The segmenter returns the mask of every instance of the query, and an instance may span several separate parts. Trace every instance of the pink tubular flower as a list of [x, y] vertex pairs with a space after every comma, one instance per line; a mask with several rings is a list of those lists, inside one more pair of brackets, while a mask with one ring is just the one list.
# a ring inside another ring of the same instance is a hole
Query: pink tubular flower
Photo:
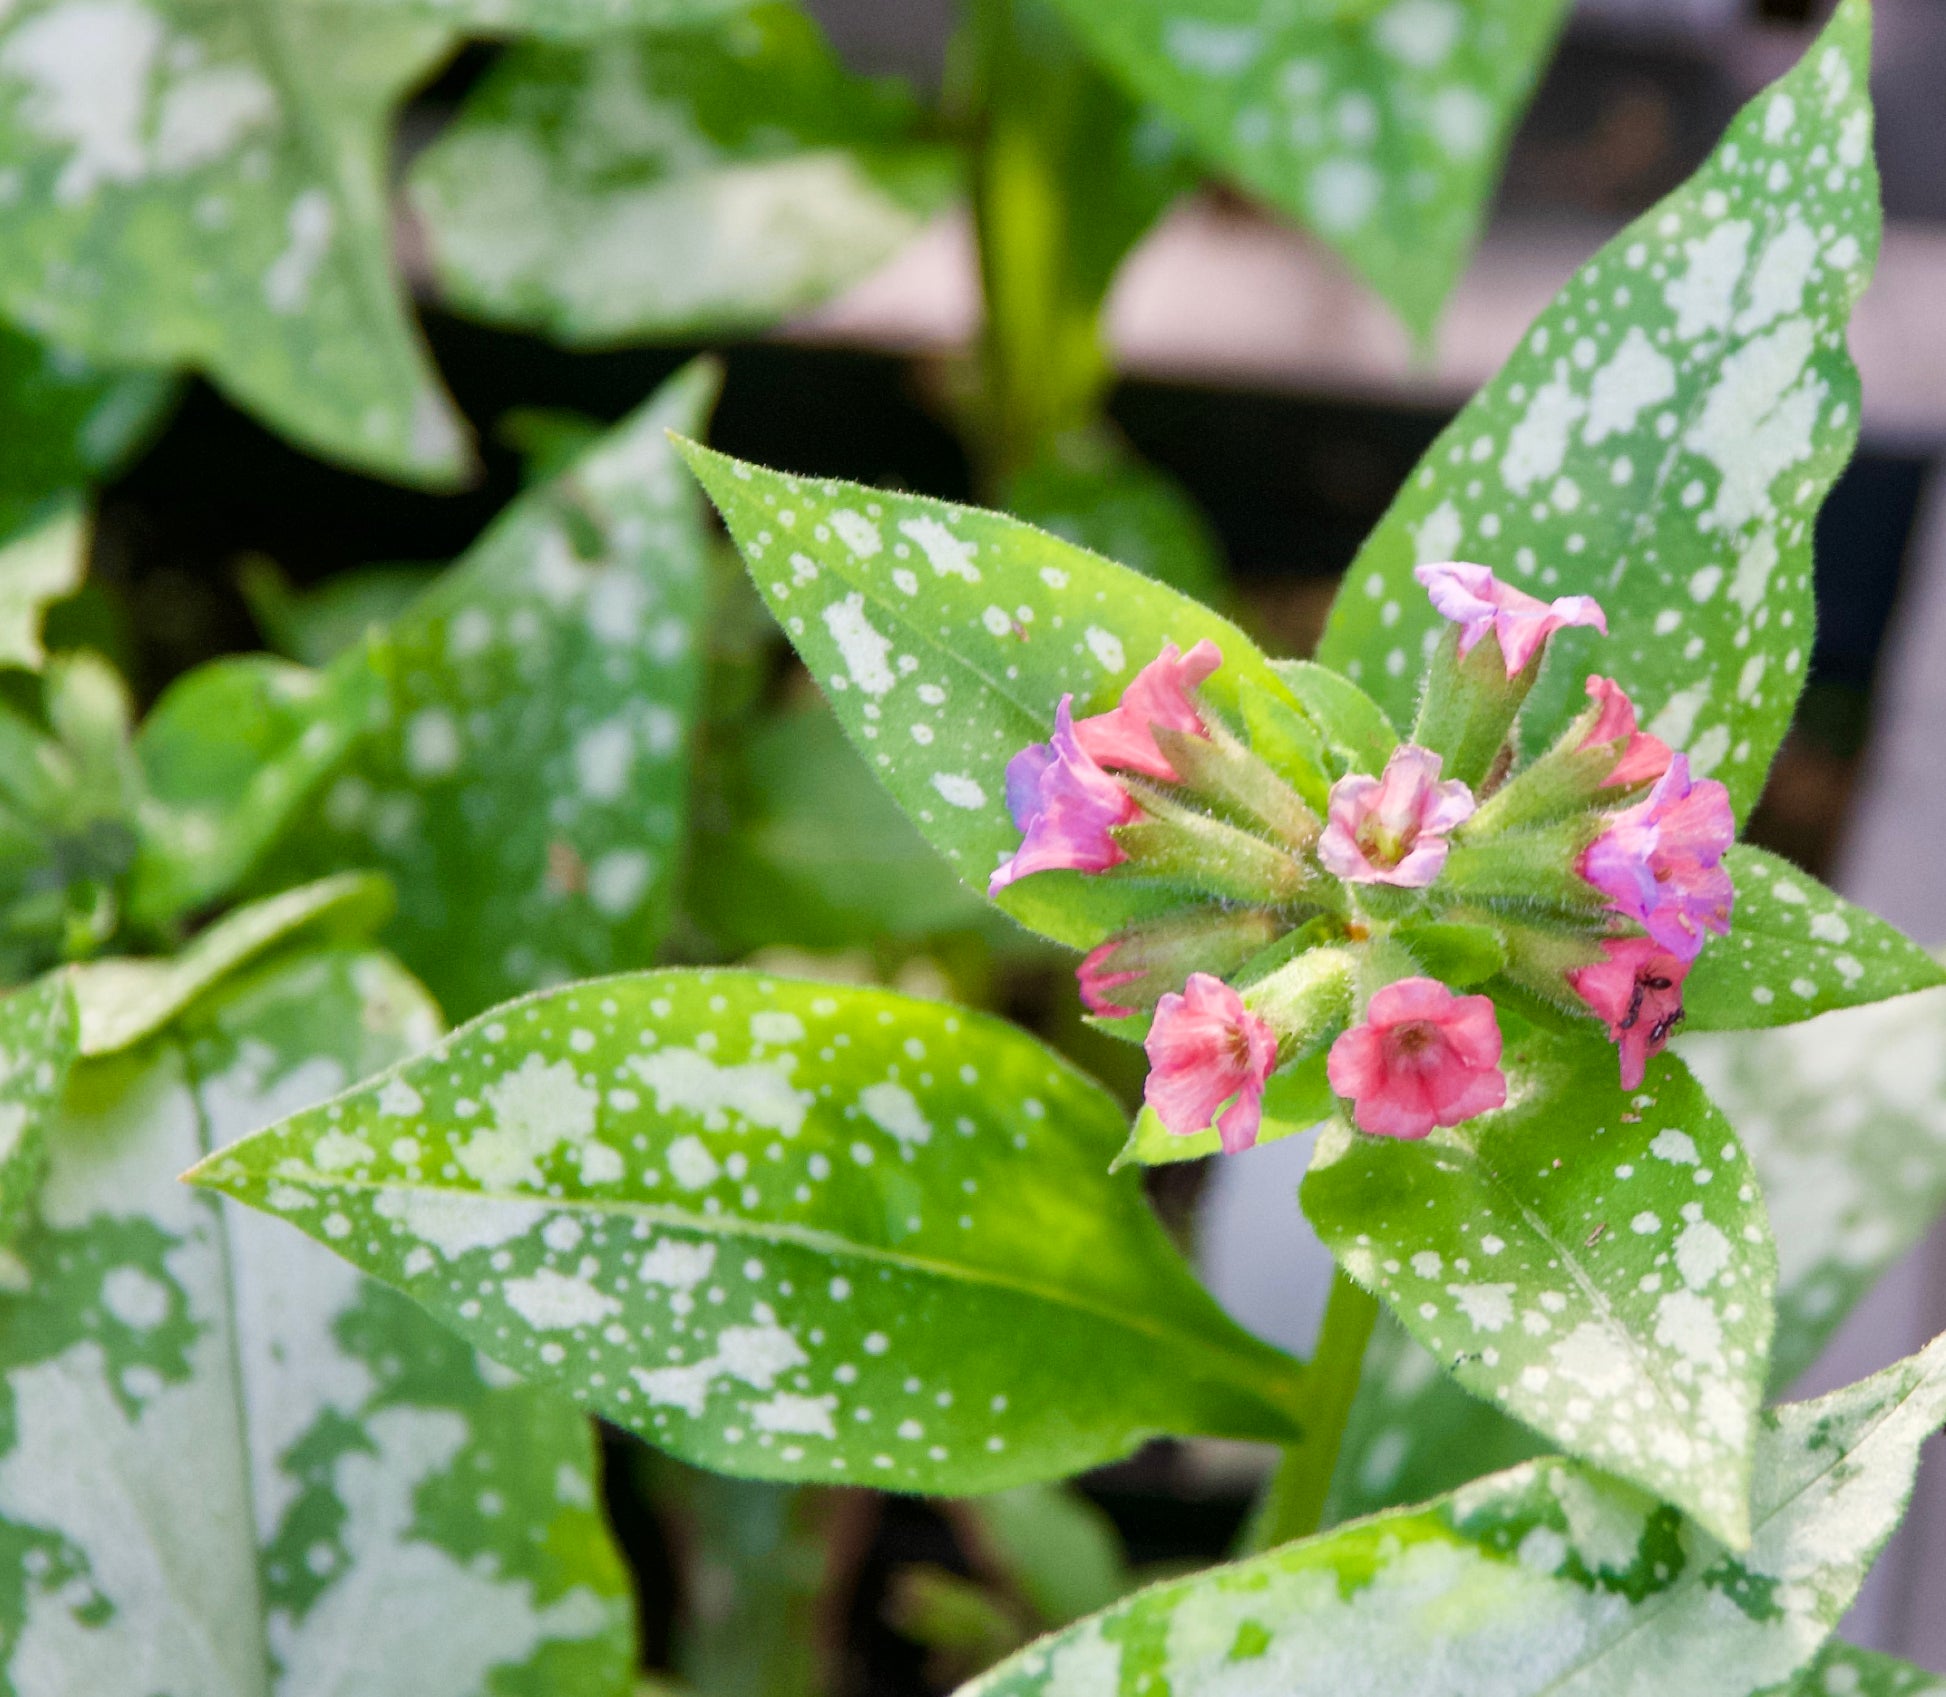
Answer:
[[991, 897], [1022, 877], [1051, 869], [1102, 872], [1128, 858], [1111, 834], [1115, 827], [1131, 822], [1140, 811], [1134, 799], [1079, 746], [1071, 716], [1072, 696], [1064, 696], [1058, 706], [1052, 743], [1030, 745], [1010, 761], [1006, 776], [1007, 801], [1015, 823], [1025, 834], [1020, 849], [993, 873], [988, 892]]
[[1569, 971], [1567, 978], [1572, 987], [1607, 1026], [1609, 1037], [1619, 1045], [1621, 1084], [1633, 1091], [1643, 1082], [1647, 1058], [1661, 1051], [1683, 1016], [1682, 985], [1690, 965], [1647, 938], [1604, 939], [1606, 960]]
[[1590, 626], [1606, 634], [1605, 615], [1595, 599], [1586, 595], [1566, 596], [1547, 604], [1501, 581], [1485, 566], [1460, 562], [1419, 565], [1413, 574], [1426, 589], [1436, 610], [1460, 626], [1459, 653], [1463, 659], [1491, 629], [1496, 634], [1510, 680], [1523, 670], [1553, 632], [1567, 626]]
[[1215, 1124], [1225, 1153], [1237, 1153], [1254, 1145], [1261, 1121], [1264, 1086], [1276, 1062], [1277, 1038], [1269, 1025], [1248, 1011], [1237, 992], [1223, 981], [1205, 973], [1193, 973], [1181, 993], [1161, 996], [1145, 1045], [1151, 1065], [1144, 1096], [1170, 1133], [1185, 1136], [1197, 1134]]
[[1207, 731], [1189, 691], [1200, 685], [1222, 662], [1217, 645], [1205, 638], [1183, 656], [1172, 642], [1129, 683], [1115, 709], [1081, 720], [1074, 729], [1080, 745], [1098, 764], [1135, 771], [1162, 781], [1175, 782], [1179, 777], [1155, 741], [1155, 728], [1206, 736]]
[[1364, 1022], [1340, 1034], [1329, 1052], [1327, 1070], [1332, 1091], [1353, 1103], [1357, 1128], [1371, 1135], [1409, 1139], [1423, 1138], [1436, 1126], [1451, 1126], [1504, 1105], [1508, 1088], [1499, 1064], [1503, 1044], [1489, 996], [1457, 996], [1435, 980], [1416, 976], [1387, 985], [1371, 998]]
[[1441, 755], [1408, 742], [1394, 750], [1380, 779], [1356, 773], [1339, 780], [1330, 791], [1327, 823], [1316, 847], [1325, 869], [1345, 881], [1422, 888], [1436, 881], [1450, 850], [1445, 835], [1471, 816], [1476, 806], [1467, 784], [1456, 780], [1440, 782]]
[[1638, 728], [1635, 710], [1629, 697], [1615, 680], [1591, 674], [1586, 681], [1587, 695], [1598, 704], [1598, 717], [1578, 747], [1585, 749], [1612, 742], [1623, 743], [1617, 762], [1600, 787], [1624, 787], [1659, 779], [1668, 768], [1673, 753], [1667, 744]]
[[1714, 780], [1691, 781], [1686, 755], [1676, 754], [1648, 797], [1617, 814], [1602, 835], [1584, 852], [1577, 867], [1581, 876], [1607, 896], [1618, 912], [1640, 923], [1651, 938], [1682, 961], [1693, 961], [1702, 946], [1704, 930], [1727, 934], [1735, 892], [1728, 873], [1719, 863], [1734, 839], [1734, 821], [1725, 787]]

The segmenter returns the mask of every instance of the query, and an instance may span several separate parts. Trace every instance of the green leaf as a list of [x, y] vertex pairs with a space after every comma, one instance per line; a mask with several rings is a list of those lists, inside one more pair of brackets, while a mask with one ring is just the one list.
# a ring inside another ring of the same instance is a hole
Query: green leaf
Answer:
[[1946, 1679], [1894, 1658], [1833, 1641], [1789, 1685], [1777, 1688], [1772, 1697], [1933, 1697], [1946, 1692]]
[[1054, 452], [1006, 481], [998, 504], [1020, 519], [1134, 569], [1196, 599], [1214, 604], [1228, 593], [1222, 547], [1210, 522], [1176, 480], [1122, 448], [1081, 454]]
[[80, 1053], [95, 1058], [127, 1049], [161, 1030], [192, 1003], [250, 961], [304, 933], [359, 937], [382, 923], [394, 902], [391, 888], [381, 876], [347, 872], [236, 909], [203, 931], [180, 954], [164, 959], [112, 958], [77, 964], [66, 973], [78, 1008]]
[[[1827, 1015], [1789, 1029], [1685, 1035], [1678, 1042], [1683, 1060], [1738, 1135], [1757, 1174], [1778, 1247], [1777, 1328], [1771, 1348], [1770, 1389], [1782, 1393], [1809, 1368], [1857, 1302], [1923, 1237], [1946, 1204], [1946, 992], [1928, 992]], [[1334, 1489], [1332, 1519], [1343, 1519], [1451, 1489], [1482, 1472], [1539, 1451], [1540, 1439], [1463, 1391], [1400, 1331], [1382, 1322], [1371, 1349]]]
[[952, 931], [1012, 932], [988, 905], [966, 889], [914, 829], [858, 759], [829, 709], [817, 703], [752, 724], [737, 724], [721, 740], [713, 772], [713, 807], [701, 807], [685, 885], [687, 906], [723, 952], [736, 956], [770, 945], [831, 949], [929, 937]]
[[1349, 679], [1321, 665], [1305, 661], [1272, 661], [1272, 669], [1316, 728], [1340, 776], [1350, 772], [1379, 774], [1400, 739], [1385, 710]]
[[1059, 0], [1072, 26], [1141, 97], [1164, 110], [1218, 166], [1319, 235], [1372, 284], [1420, 337], [1427, 336], [1477, 240], [1510, 130], [1532, 91], [1566, 8], [1561, 0], [1403, 0], [1267, 10], [1253, 0]]
[[1885, 921], [1844, 899], [1779, 856], [1737, 844], [1726, 859], [1737, 891], [1732, 932], [1704, 949], [1683, 989], [1686, 1023], [1696, 1031], [1737, 1030], [1790, 1024], [1830, 1010], [1875, 1002], [1946, 983], [1946, 973], [1930, 955]]
[[765, 325], [835, 294], [893, 256], [956, 191], [958, 167], [949, 149], [918, 139], [918, 108], [901, 87], [850, 76], [796, 7], [771, 3], [707, 28], [513, 49], [470, 96], [458, 119], [416, 164], [409, 184], [443, 295], [468, 315], [541, 330], [568, 343], [605, 343], [648, 336], [707, 335]]
[[173, 401], [177, 385], [164, 373], [148, 371], [103, 371], [5, 325], [0, 325], [0, 420], [7, 432], [7, 451], [0, 463], [0, 541], [27, 525], [51, 498], [72, 504], [83, 489], [111, 475], [144, 444]]
[[47, 657], [41, 636], [46, 607], [77, 590], [84, 578], [90, 526], [82, 509], [71, 501], [57, 498], [23, 515], [18, 532], [0, 544], [0, 665], [39, 669]]
[[933, 1002], [737, 973], [659, 972], [554, 991], [496, 1011], [381, 1082], [221, 1153], [193, 1177], [281, 1215], [413, 1296], [509, 1367], [554, 1383], [687, 1462], [741, 1475], [966, 1495], [1064, 1474], [1122, 1455], [1159, 1431], [1288, 1439], [1298, 1365], [1230, 1324], [1174, 1252], [1132, 1181], [1105, 1172], [1123, 1131], [1120, 1111], [1105, 1093], [1008, 1024]]
[[142, 840], [128, 897], [131, 917], [140, 924], [156, 924], [206, 905], [236, 888], [245, 879], [326, 777], [341, 764], [381, 707], [383, 680], [374, 666], [347, 666], [323, 675], [261, 654], [220, 659], [189, 672], [167, 690], [141, 729], [135, 745], [147, 785], [137, 818]]
[[1730, 1544], [1744, 1543], [1752, 1436], [1768, 1363], [1776, 1260], [1754, 1174], [1728, 1125], [1680, 1062], [1661, 1056], [1640, 1093], [1622, 1092], [1608, 1044], [1527, 1030], [1508, 1043], [1509, 1107], [1415, 1144], [1361, 1136], [1339, 1121], [1325, 1131], [1300, 1194], [1304, 1210], [1349, 1275], [1375, 1293], [1460, 1382], [1561, 1445], [1680, 1506]]
[[627, 1577], [600, 1521], [595, 1456], [586, 1423], [551, 1393], [506, 1382], [416, 1309], [280, 1226], [186, 1189], [175, 1176], [208, 1147], [348, 1083], [437, 1034], [437, 1016], [416, 985], [376, 952], [342, 948], [272, 964], [197, 1009], [183, 1028], [143, 1048], [76, 1069], [54, 1137], [40, 1225], [22, 1236], [23, 1285], [0, 1298], [0, 1537], [14, 1554], [0, 1578], [0, 1677], [19, 1692], [87, 1691], [91, 1697], [356, 1691], [363, 1697], [475, 1697], [486, 1691], [617, 1697], [634, 1661]]
[[[681, 450], [723, 516], [760, 592], [830, 699], [840, 722], [880, 781], [964, 880], [979, 890], [1021, 838], [1005, 807], [1004, 767], [1022, 747], [1048, 738], [1059, 698], [1072, 692], [1077, 716], [1111, 707], [1137, 670], [1173, 641], [1185, 650], [1206, 636], [1219, 645], [1225, 660], [1200, 693], [1220, 711], [1235, 713], [1243, 680], [1287, 696], [1265, 659], [1234, 625], [1162, 584], [1003, 515], [845, 484], [772, 473], [686, 442]], [[1058, 871], [1010, 887], [999, 904], [1018, 921], [1064, 943], [1088, 947], [1156, 905], [1155, 893], [1115, 880]]]
[[[385, 174], [389, 125], [395, 104], [446, 55], [451, 38], [443, 28], [351, 14], [330, 3], [264, 6], [247, 0], [23, 0], [0, 24], [0, 145], [18, 184], [0, 208], [0, 312], [99, 365], [195, 366], [237, 401], [310, 450], [358, 468], [423, 483], [451, 484], [469, 469], [463, 429], [430, 368], [391, 266]], [[92, 67], [83, 100], [73, 80], [77, 63]]]
[[336, 573], [318, 585], [301, 589], [293, 587], [274, 563], [260, 556], [245, 561], [238, 573], [238, 586], [269, 648], [306, 666], [323, 667], [398, 617], [431, 585], [442, 568], [433, 564], [377, 565]]
[[1738, 1555], [1621, 1482], [1557, 1458], [1517, 1466], [1434, 1502], [1353, 1525], [1175, 1583], [1155, 1587], [1028, 1649], [963, 1690], [967, 1697], [1076, 1697], [1137, 1688], [1159, 1697], [1237, 1690], [1276, 1691], [1283, 1697], [1421, 1697], [1430, 1691], [1517, 1697], [1608, 1697], [1608, 1693], [1707, 1692], [1713, 1697], [1751, 1697], [1798, 1673], [1837, 1623], [1902, 1512], [1923, 1443], [1946, 1417], [1946, 1341], [1825, 1399], [1776, 1410], [1756, 1437], [1751, 1549]]
[[45, 1124], [60, 1099], [77, 1047], [77, 1023], [73, 997], [65, 980], [56, 976], [0, 998], [0, 1250], [10, 1244], [21, 1226], [46, 1167]]
[[376, 16], [439, 24], [474, 35], [506, 35], [571, 40], [613, 35], [620, 30], [682, 27], [730, 18], [749, 5], [749, 0], [344, 0], [345, 5]]
[[1424, 647], [1441, 622], [1410, 572], [1421, 561], [1470, 558], [1539, 596], [1591, 592], [1606, 610], [1610, 635], [1565, 634], [1522, 717], [1524, 743], [1539, 748], [1585, 705], [1583, 678], [1591, 669], [1617, 678], [1634, 698], [1647, 729], [1690, 753], [1693, 771], [1725, 781], [1740, 815], [1753, 803], [1802, 686], [1812, 631], [1811, 534], [1819, 503], [1853, 448], [1859, 422], [1858, 379], [1845, 348], [1846, 321], [1875, 264], [1880, 226], [1868, 90], [1869, 14], [1863, 0], [1847, 0], [1800, 65], [1743, 111], [1703, 169], [1607, 245], [1559, 294], [1500, 372], [1436, 441], [1353, 565], [1319, 648], [1319, 659], [1361, 681], [1398, 718], [1411, 716]]
[[966, 1506], [978, 1525], [990, 1556], [1047, 1626], [1062, 1626], [1113, 1603], [1135, 1586], [1115, 1524], [1103, 1510], [1071, 1487], [1051, 1484], [1026, 1486], [973, 1501]]
[[[386, 939], [452, 1013], [468, 1013], [539, 985], [648, 963], [663, 932], [687, 803], [688, 740], [699, 702], [707, 572], [702, 508], [669, 447], [665, 431], [698, 429], [717, 393], [717, 368], [700, 361], [686, 367], [556, 479], [519, 497], [461, 560], [385, 632], [383, 647], [393, 680], [388, 718], [299, 822], [261, 880], [267, 887], [346, 866], [380, 866], [397, 883], [401, 904]], [[367, 666], [363, 653], [344, 655], [337, 667]]]

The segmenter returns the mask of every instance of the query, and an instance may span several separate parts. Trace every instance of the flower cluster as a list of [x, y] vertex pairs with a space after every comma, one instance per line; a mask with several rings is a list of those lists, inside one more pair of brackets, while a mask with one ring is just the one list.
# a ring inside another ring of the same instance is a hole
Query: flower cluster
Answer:
[[1523, 995], [1599, 1021], [1618, 1048], [1623, 1086], [1633, 1090], [1682, 1017], [1684, 981], [1708, 936], [1728, 932], [1735, 893], [1724, 860], [1735, 830], [1724, 786], [1692, 775], [1687, 757], [1639, 727], [1633, 702], [1612, 678], [1587, 678], [1588, 706], [1549, 750], [1521, 766], [1513, 730], [1555, 632], [1576, 625], [1607, 634], [1603, 610], [1586, 595], [1541, 602], [1470, 563], [1420, 566], [1417, 576], [1450, 628], [1434, 652], [1415, 727], [1375, 772], [1360, 770], [1324, 703], [1278, 704], [1296, 734], [1239, 734], [1203, 696], [1223, 657], [1209, 640], [1183, 653], [1172, 643], [1136, 675], [1113, 710], [1075, 720], [1071, 696], [1059, 702], [1051, 740], [1021, 750], [1007, 768], [1007, 802], [1022, 843], [991, 877], [990, 893], [1051, 870], [1136, 881], [1155, 888], [1163, 913], [1102, 942], [1078, 969], [1083, 999], [1099, 1019], [1147, 1021], [1148, 1104], [1171, 1133], [1213, 1130], [1231, 1153], [1256, 1141], [1271, 1074], [1315, 1055], [1362, 1133], [1416, 1139], [1507, 1104], [1497, 999]]

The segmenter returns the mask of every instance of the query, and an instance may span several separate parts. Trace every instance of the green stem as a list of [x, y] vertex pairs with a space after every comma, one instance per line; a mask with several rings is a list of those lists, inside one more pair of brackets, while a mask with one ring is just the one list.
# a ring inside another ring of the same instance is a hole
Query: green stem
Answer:
[[1316, 1351], [1306, 1373], [1305, 1439], [1286, 1449], [1243, 1535], [1243, 1553], [1256, 1553], [1319, 1531], [1378, 1310], [1378, 1302], [1340, 1270], [1334, 1275]]

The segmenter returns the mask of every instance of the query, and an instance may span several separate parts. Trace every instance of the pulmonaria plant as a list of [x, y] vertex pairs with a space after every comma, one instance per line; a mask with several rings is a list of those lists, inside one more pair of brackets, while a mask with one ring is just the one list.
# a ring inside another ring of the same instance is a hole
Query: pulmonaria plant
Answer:
[[[1606, 631], [1603, 609], [1586, 594], [1541, 602], [1476, 563], [1422, 565], [1415, 575], [1449, 625], [1434, 653], [1413, 739], [1397, 745], [1378, 772], [1349, 771], [1331, 783], [1323, 817], [1196, 692], [1222, 662], [1208, 639], [1182, 654], [1173, 642], [1136, 674], [1113, 709], [1075, 722], [1063, 697], [1051, 741], [1023, 748], [1008, 765], [1008, 804], [1024, 840], [990, 880], [992, 894], [1048, 870], [1148, 881], [1167, 894], [1161, 909], [1090, 952], [1078, 975], [1090, 1011], [1113, 1020], [1149, 1015], [1147, 1100], [1169, 1132], [1186, 1137], [1215, 1127], [1227, 1152], [1255, 1142], [1270, 1074], [1328, 1047], [1330, 1085], [1362, 1133], [1415, 1140], [1506, 1104], [1495, 992], [1600, 1022], [1619, 1049], [1622, 1082], [1632, 1089], [1683, 1018], [1682, 983], [1708, 936], [1728, 933], [1735, 895], [1724, 859], [1735, 833], [1727, 791], [1638, 727], [1629, 695], [1610, 677], [1588, 678], [1589, 707], [1534, 761], [1517, 762], [1518, 721], [1554, 633], [1572, 625]], [[1437, 940], [1461, 926], [1498, 962], [1485, 994], [1456, 996], [1415, 942], [1432, 926]]]

